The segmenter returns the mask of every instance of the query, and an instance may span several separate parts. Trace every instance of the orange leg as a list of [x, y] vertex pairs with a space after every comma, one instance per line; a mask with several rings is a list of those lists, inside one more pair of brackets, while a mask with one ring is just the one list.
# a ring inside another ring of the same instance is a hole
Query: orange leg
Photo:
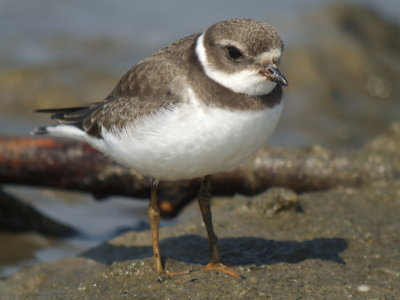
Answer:
[[150, 202], [147, 211], [152, 237], [153, 252], [155, 268], [159, 276], [165, 274], [169, 276], [172, 276], [189, 273], [189, 271], [175, 272], [171, 272], [167, 271], [165, 272], [161, 261], [161, 257], [159, 245], [159, 228], [160, 212], [158, 206], [157, 198], [157, 194], [158, 180], [152, 178], [151, 187], [151, 191]]
[[158, 274], [160, 275], [164, 272], [163, 267], [161, 262], [161, 258], [159, 246], [159, 228], [160, 212], [158, 207], [157, 198], [157, 194], [158, 180], [152, 178], [151, 185], [151, 193], [150, 202], [147, 211], [152, 237], [153, 252], [155, 267]]
[[207, 175], [204, 179], [201, 187], [199, 192], [198, 201], [202, 215], [207, 231], [209, 243], [210, 255], [211, 260], [209, 264], [203, 269], [208, 270], [214, 270], [222, 272], [237, 278], [241, 276], [231, 268], [230, 268], [224, 264], [220, 256], [217, 241], [217, 237], [213, 230], [212, 217], [210, 205], [210, 196], [211, 198], [210, 189], [210, 183], [211, 175]]

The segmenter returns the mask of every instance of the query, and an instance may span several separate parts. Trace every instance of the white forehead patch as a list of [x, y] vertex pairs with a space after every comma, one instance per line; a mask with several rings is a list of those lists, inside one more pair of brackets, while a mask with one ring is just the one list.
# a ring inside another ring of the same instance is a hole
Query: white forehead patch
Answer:
[[279, 49], [271, 49], [270, 51], [264, 52], [260, 54], [256, 57], [256, 61], [261, 62], [259, 63], [266, 62], [275, 60], [279, 60], [280, 57], [282, 52], [281, 53], [281, 49], [277, 48]]
[[268, 94], [276, 87], [276, 83], [268, 80], [264, 76], [260, 75], [257, 69], [240, 70], [240, 71], [229, 73], [216, 69], [216, 67], [209, 62], [203, 40], [203, 34], [197, 39], [196, 49], [196, 53], [202, 65], [207, 76], [213, 80], [237, 93], [241, 93], [254, 96]]

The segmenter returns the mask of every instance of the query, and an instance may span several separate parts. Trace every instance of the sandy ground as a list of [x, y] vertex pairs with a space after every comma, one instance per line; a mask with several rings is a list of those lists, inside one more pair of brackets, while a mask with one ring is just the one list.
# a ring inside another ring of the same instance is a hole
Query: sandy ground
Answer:
[[223, 257], [242, 277], [238, 279], [213, 271], [203, 271], [202, 266], [208, 262], [207, 238], [195, 202], [184, 212], [186, 220], [175, 226], [161, 229], [161, 250], [165, 260], [166, 268], [172, 271], [191, 270], [190, 273], [160, 280], [153, 271], [150, 235], [148, 231], [126, 233], [92, 249], [80, 257], [67, 258], [50, 264], [42, 264], [18, 273], [0, 284], [0, 299], [218, 299], [396, 299], [400, 290], [400, 217], [400, 181], [378, 183], [362, 189], [343, 188], [327, 192], [302, 194], [292, 205], [277, 213], [271, 212], [271, 200], [279, 203], [282, 197], [293, 196], [291, 190], [271, 190], [252, 198], [240, 196], [214, 199], [213, 206], [215, 225]]

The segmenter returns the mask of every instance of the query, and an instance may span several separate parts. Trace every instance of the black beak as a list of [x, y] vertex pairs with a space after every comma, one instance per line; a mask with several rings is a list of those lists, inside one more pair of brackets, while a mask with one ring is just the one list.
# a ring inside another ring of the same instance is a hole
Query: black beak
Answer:
[[269, 65], [265, 65], [264, 69], [260, 71], [261, 73], [271, 80], [283, 86], [287, 86], [288, 84], [288, 82], [285, 77], [280, 71], [276, 65], [274, 64], [267, 64]]

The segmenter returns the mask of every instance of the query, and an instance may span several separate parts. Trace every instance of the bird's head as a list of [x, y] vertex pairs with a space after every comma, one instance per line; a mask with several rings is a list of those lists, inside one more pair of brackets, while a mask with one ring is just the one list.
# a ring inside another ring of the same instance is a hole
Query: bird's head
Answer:
[[269, 93], [278, 85], [286, 86], [288, 83], [286, 79], [280, 71], [278, 67], [283, 49], [283, 43], [281, 38], [277, 31], [271, 26], [264, 23], [246, 19], [231, 19], [214, 24], [198, 37], [196, 47], [196, 52], [199, 59], [207, 76], [222, 85], [238, 93], [242, 93], [250, 95], [264, 95]]

